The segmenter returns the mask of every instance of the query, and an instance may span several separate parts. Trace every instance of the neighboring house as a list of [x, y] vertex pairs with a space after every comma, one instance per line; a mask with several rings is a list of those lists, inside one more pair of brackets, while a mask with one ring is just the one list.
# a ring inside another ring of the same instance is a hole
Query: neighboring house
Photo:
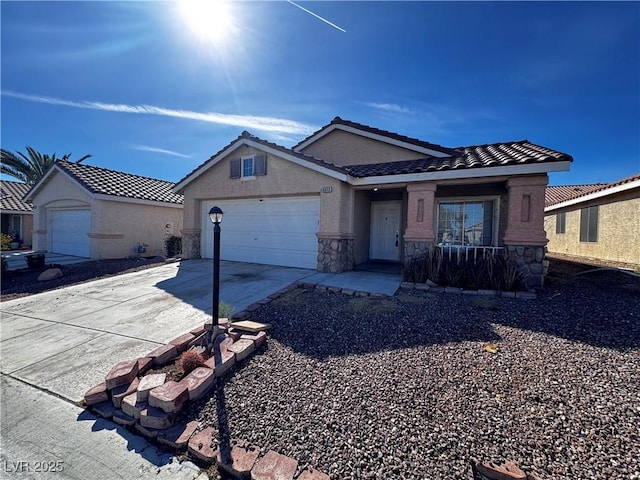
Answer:
[[432, 245], [445, 242], [464, 252], [484, 248], [495, 250], [504, 248], [516, 259], [529, 287], [542, 286], [544, 246], [547, 242], [544, 229], [544, 196], [549, 172], [568, 170], [572, 156], [530, 143], [526, 140], [453, 149], [337, 118], [292, 148], [287, 148], [265, 141], [245, 132], [176, 184], [174, 192], [184, 193], [183, 255], [187, 258], [212, 257], [213, 229], [207, 212], [215, 204], [223, 209], [221, 254], [223, 259], [317, 269], [322, 272], [341, 272], [370, 261], [404, 262], [418, 255]]
[[548, 247], [549, 252], [569, 255], [586, 259], [598, 259], [640, 265], [640, 173], [613, 183], [605, 184], [547, 187], [545, 210], [545, 226], [549, 240]]
[[[178, 234], [182, 227], [183, 209], [183, 196], [172, 192], [173, 183], [67, 161], [57, 161], [25, 196], [25, 200], [32, 203], [34, 207], [33, 249], [96, 259], [120, 258], [140, 254], [144, 256], [164, 255], [164, 242], [167, 236]], [[143, 250], [139, 245], [147, 245]]]
[[23, 197], [29, 189], [27, 184], [20, 182], [1, 180], [0, 184], [1, 206], [1, 233], [13, 236], [18, 235], [23, 246], [31, 245], [32, 241], [33, 215], [33, 209], [30, 203], [23, 201]]

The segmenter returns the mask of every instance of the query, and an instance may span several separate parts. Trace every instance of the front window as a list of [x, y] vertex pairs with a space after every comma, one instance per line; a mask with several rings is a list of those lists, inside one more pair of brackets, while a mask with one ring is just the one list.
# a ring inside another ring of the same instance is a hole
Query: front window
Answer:
[[438, 204], [438, 244], [443, 245], [468, 246], [491, 246], [493, 242], [493, 201], [445, 201]]
[[242, 159], [242, 177], [253, 177], [254, 175], [254, 157], [248, 157]]

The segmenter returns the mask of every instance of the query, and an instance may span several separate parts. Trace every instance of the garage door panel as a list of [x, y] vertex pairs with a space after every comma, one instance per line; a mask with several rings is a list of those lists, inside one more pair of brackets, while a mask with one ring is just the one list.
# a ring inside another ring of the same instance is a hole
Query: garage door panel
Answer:
[[90, 229], [90, 211], [86, 209], [79, 210], [53, 210], [49, 212], [50, 218], [51, 245], [50, 250], [55, 253], [85, 257], [89, 257], [90, 254], [88, 233]]
[[208, 211], [214, 204], [220, 207], [224, 213], [221, 237], [221, 258], [227, 260], [316, 269], [317, 262], [317, 235], [319, 220], [319, 198], [299, 197], [298, 198], [251, 200], [219, 201], [206, 202], [203, 206], [203, 256], [209, 258], [213, 257], [213, 227], [208, 216]]

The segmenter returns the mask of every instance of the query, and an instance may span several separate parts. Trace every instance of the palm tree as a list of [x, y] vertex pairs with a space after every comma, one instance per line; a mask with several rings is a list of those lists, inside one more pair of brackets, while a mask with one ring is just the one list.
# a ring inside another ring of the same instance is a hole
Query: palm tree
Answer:
[[[70, 161], [71, 154], [66, 154], [60, 158], [56, 158], [55, 152], [51, 157], [47, 154], [42, 154], [31, 147], [26, 147], [28, 156], [21, 152], [14, 153], [0, 148], [0, 158], [1, 164], [0, 169], [0, 173], [8, 175], [28, 184], [32, 186], [36, 184], [44, 175], [47, 170], [58, 160]], [[75, 162], [79, 163], [92, 156], [86, 155]]]

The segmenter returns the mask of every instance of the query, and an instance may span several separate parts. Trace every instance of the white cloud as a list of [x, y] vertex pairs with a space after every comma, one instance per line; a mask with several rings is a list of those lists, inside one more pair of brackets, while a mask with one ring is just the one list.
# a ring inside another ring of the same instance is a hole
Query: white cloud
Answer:
[[235, 115], [212, 112], [201, 112], [171, 109], [156, 106], [144, 105], [113, 104], [93, 101], [73, 101], [46, 96], [25, 94], [11, 91], [3, 90], [2, 95], [27, 101], [85, 109], [125, 113], [143, 114], [172, 117], [225, 125], [236, 126], [268, 132], [273, 132], [281, 134], [300, 135], [308, 135], [316, 131], [315, 127], [291, 120], [279, 118], [245, 115]]
[[160, 153], [184, 158], [191, 158], [191, 156], [177, 152], [165, 149], [155, 147], [140, 145], [136, 145], [131, 147], [132, 149], [136, 150], [156, 153]]
[[408, 114], [413, 112], [409, 108], [393, 103], [380, 103], [370, 102], [365, 104], [368, 106], [380, 110], [393, 113], [399, 113]]

